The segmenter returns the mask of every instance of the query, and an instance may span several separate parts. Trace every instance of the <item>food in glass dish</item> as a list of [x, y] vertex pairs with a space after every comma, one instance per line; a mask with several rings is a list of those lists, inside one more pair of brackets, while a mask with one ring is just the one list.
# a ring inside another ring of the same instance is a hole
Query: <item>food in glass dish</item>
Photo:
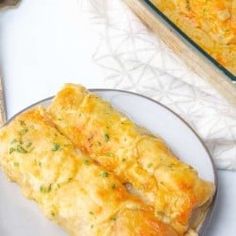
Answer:
[[179, 28], [185, 33], [219, 63], [229, 70], [232, 74], [236, 74], [236, 0], [213, 0], [215, 1], [207, 0], [169, 0], [165, 1], [161, 0], [149, 0]]

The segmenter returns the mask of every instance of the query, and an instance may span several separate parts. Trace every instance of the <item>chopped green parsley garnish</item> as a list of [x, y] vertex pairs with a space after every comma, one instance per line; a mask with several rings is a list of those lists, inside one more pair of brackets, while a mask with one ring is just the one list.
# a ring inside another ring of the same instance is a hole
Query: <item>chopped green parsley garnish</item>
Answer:
[[150, 168], [153, 166], [152, 162], [151, 164], [150, 162], [147, 167]]
[[23, 136], [25, 134], [28, 132], [28, 128], [26, 128], [22, 129], [20, 132], [19, 130], [19, 135]]
[[52, 151], [55, 151], [53, 152], [60, 150], [61, 146], [59, 144], [55, 143], [53, 145]]
[[9, 150], [9, 154], [10, 154], [14, 152], [23, 153], [27, 153], [31, 152], [34, 148], [33, 146], [32, 148], [32, 142], [28, 142], [26, 145], [22, 140], [22, 139], [19, 140], [15, 139], [11, 141], [12, 147], [11, 146]]
[[174, 166], [175, 168], [175, 163], [174, 165], [173, 163], [168, 166], [168, 167], [172, 169]]
[[16, 151], [16, 149], [12, 147], [9, 149], [9, 154], [11, 154]]
[[107, 153], [104, 155], [111, 157], [114, 155], [111, 153]]
[[32, 146], [32, 142], [30, 142], [25, 146], [28, 148]]
[[11, 142], [11, 144], [13, 144], [17, 142], [17, 139], [13, 139]]
[[17, 147], [16, 151], [20, 153], [27, 153], [28, 151], [21, 145], [17, 145]]
[[24, 121], [20, 120], [19, 123], [20, 121], [20, 125], [25, 126], [26, 125]]
[[90, 163], [90, 161], [86, 159], [87, 160], [85, 160], [82, 162], [86, 165], [89, 165]]
[[101, 174], [102, 177], [108, 177], [109, 175], [109, 173], [105, 171], [104, 170]]
[[105, 141], [108, 142], [110, 140], [110, 136], [106, 133], [104, 136]]
[[15, 162], [13, 163], [15, 167], [19, 167], [19, 163], [17, 162]]
[[52, 185], [51, 183], [48, 187], [42, 186], [40, 186], [40, 192], [43, 193], [49, 193], [51, 191]]

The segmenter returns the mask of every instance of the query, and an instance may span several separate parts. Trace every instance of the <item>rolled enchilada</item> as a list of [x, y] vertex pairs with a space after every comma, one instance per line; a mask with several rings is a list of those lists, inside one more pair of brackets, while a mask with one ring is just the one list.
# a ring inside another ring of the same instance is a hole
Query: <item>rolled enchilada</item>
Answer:
[[108, 103], [79, 85], [68, 84], [58, 93], [53, 102], [49, 108], [49, 112], [59, 130], [71, 140], [75, 146], [79, 148], [106, 169], [115, 173], [122, 182], [128, 186], [130, 190], [146, 202], [154, 207], [155, 214], [160, 220], [169, 224], [177, 230], [180, 235], [186, 232], [189, 228], [194, 227], [193, 218], [198, 219], [202, 214], [201, 210], [210, 202], [214, 192], [214, 188], [213, 184], [201, 179], [193, 168], [177, 159], [167, 146], [163, 140], [140, 130], [134, 123], [125, 116], [116, 110]]
[[111, 173], [96, 164], [89, 158], [74, 148], [71, 142], [56, 129], [53, 123], [42, 108], [35, 108], [20, 115], [7, 125], [0, 130], [0, 165], [10, 179], [18, 183], [26, 197], [36, 201], [47, 217], [63, 226], [70, 235], [79, 236], [95, 236], [114, 236], [118, 235], [127, 236], [145, 235], [150, 236], [158, 235], [163, 236], [176, 236], [177, 234], [168, 226], [155, 218], [151, 207], [146, 205], [136, 198], [129, 194], [117, 178]]

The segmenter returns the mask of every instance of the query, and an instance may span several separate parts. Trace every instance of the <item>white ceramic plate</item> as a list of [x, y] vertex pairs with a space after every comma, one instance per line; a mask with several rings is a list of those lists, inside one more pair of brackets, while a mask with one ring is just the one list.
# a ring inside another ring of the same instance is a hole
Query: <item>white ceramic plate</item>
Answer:
[[[164, 106], [150, 99], [140, 95], [123, 91], [103, 89], [95, 89], [94, 92], [112, 103], [114, 107], [121, 111], [134, 121], [139, 125], [148, 129], [154, 134], [161, 136], [167, 143], [173, 151], [180, 159], [196, 168], [202, 178], [214, 182], [216, 186], [217, 184], [215, 168], [208, 152], [204, 145], [198, 136], [181, 118]], [[62, 236], [67, 235], [60, 228], [45, 218], [35, 203], [24, 198], [16, 184], [9, 182], [1, 171], [0, 174], [0, 236]], [[211, 208], [204, 224], [201, 229], [201, 235], [206, 234], [206, 226], [208, 225], [213, 206], [216, 203], [214, 198]], [[51, 102], [52, 98], [49, 98], [32, 105], [24, 110], [26, 110], [33, 106], [38, 105], [46, 106]]]

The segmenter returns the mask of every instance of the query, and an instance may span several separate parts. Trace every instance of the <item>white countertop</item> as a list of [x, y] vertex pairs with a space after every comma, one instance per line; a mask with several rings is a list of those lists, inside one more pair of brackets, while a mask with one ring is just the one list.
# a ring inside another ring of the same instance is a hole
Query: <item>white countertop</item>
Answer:
[[[0, 13], [0, 59], [5, 83], [6, 103], [9, 117], [29, 105], [39, 100], [53, 95], [64, 83], [69, 82], [80, 83], [91, 88], [100, 87], [104, 87], [104, 76], [99, 69], [93, 62], [91, 55], [94, 45], [90, 44], [90, 40], [94, 33], [87, 30], [86, 23], [77, 13], [77, 7], [78, 1], [74, 0], [67, 1], [65, 0], [23, 0], [22, 4], [18, 9], [6, 11]], [[207, 236], [231, 236], [236, 235], [236, 172], [218, 171], [219, 183], [219, 194], [216, 209]]]

